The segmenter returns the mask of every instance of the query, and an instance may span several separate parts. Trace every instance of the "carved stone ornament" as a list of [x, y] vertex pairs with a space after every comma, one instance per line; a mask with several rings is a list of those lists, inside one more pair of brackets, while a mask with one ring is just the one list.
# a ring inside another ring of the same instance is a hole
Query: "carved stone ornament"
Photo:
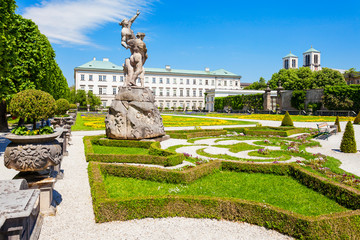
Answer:
[[160, 113], [154, 103], [154, 98], [150, 88], [132, 87], [120, 87], [117, 95], [115, 99], [112, 103], [105, 121], [106, 127], [106, 134], [108, 138], [119, 139], [145, 139], [161, 137], [165, 135], [165, 133]]
[[61, 163], [62, 158], [62, 154], [61, 147], [56, 139], [55, 141], [44, 143], [26, 144], [10, 143], [7, 147], [5, 151], [4, 158], [4, 164], [7, 168], [12, 169], [19, 171], [38, 171], [43, 170], [51, 166], [55, 166]]

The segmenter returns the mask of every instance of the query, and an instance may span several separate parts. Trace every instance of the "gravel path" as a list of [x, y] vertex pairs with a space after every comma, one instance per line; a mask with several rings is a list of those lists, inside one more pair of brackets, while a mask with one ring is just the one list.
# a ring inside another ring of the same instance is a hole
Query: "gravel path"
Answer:
[[[65, 175], [63, 180], [59, 180], [55, 185], [55, 189], [60, 195], [61, 202], [57, 207], [57, 212], [56, 216], [45, 218], [40, 237], [41, 240], [56, 239], [149, 239], [155, 239], [159, 240], [164, 239], [293, 239], [274, 231], [265, 229], [265, 228], [245, 223], [240, 223], [207, 219], [170, 218], [156, 219], [147, 219], [119, 222], [114, 222], [99, 224], [95, 224], [87, 172], [87, 162], [85, 161], [84, 150], [82, 139], [83, 135], [95, 135], [104, 133], [104, 131], [93, 131], [91, 132], [73, 132], [72, 140], [72, 144], [69, 148], [69, 156], [65, 157], [63, 161], [62, 166]], [[319, 148], [310, 148], [306, 150], [316, 153], [320, 152], [327, 155], [333, 156], [342, 161], [342, 168], [355, 174], [360, 175], [360, 153], [348, 154], [338, 152], [341, 139], [343, 133], [340, 133], [335, 136], [331, 136], [328, 141], [324, 140], [319, 140], [323, 146]], [[17, 172], [6, 168], [0, 163], [0, 180], [5, 179], [11, 179]], [[0, 135], [0, 161], [3, 162], [3, 153], [8, 141]], [[358, 148], [360, 150], [360, 126], [354, 126]], [[316, 123], [303, 123], [295, 122], [295, 127], [316, 127]], [[260, 121], [256, 120], [264, 125], [271, 126], [279, 126], [279, 121]], [[169, 146], [185, 143], [176, 140], [176, 141], [169, 142]], [[344, 131], [346, 123], [342, 123], [341, 126]], [[208, 128], [219, 128], [219, 126], [212, 126]], [[164, 128], [168, 130], [177, 128]]]
[[40, 240], [57, 239], [147, 239], [152, 239], [156, 240], [169, 239], [278, 239], [293, 239], [275, 231], [266, 229], [265, 228], [245, 223], [239, 223], [206, 219], [171, 218], [157, 219], [147, 219], [119, 222], [112, 222], [100, 224], [95, 224], [91, 199], [90, 190], [87, 173], [87, 163], [85, 160], [82, 137], [79, 132], [73, 135], [72, 140], [72, 144], [69, 148], [69, 156], [64, 158], [62, 165], [64, 172], [64, 179], [57, 182], [55, 186], [56, 191], [61, 194], [62, 201], [57, 207], [57, 214], [53, 217], [46, 217], [41, 231]]

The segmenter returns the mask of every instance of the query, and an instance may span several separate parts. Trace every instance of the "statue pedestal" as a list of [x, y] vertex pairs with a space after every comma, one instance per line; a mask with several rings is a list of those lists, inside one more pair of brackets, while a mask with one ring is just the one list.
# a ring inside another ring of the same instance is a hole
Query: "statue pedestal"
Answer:
[[53, 191], [56, 180], [56, 176], [51, 176], [49, 171], [43, 171], [39, 172], [21, 172], [14, 177], [14, 179], [25, 179], [28, 183], [29, 190], [30, 189], [39, 189], [40, 191], [40, 211], [43, 215], [48, 216], [54, 216], [56, 213], [56, 209], [52, 204], [54, 199], [53, 198]]
[[164, 136], [165, 133], [160, 113], [154, 103], [155, 101], [151, 90], [148, 88], [133, 86], [131, 87], [120, 87], [118, 93], [112, 103], [105, 121], [106, 125], [106, 134], [108, 138], [117, 139], [125, 139], [136, 140], [156, 138]]

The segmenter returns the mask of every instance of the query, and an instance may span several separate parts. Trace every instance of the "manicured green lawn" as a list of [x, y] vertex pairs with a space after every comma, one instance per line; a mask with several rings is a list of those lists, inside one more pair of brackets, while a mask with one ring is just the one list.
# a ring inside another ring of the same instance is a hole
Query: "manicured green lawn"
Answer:
[[253, 150], [263, 148], [261, 147], [260, 147], [248, 144], [244, 142], [240, 143], [238, 143], [231, 145], [214, 145], [214, 147], [224, 148], [228, 148], [230, 152], [237, 153], [241, 151]]
[[269, 154], [265, 155], [260, 153], [257, 152], [259, 151], [253, 151], [248, 153], [249, 156], [259, 157], [272, 158], [280, 158], [275, 160], [280, 161], [285, 161], [291, 159], [291, 156], [286, 154], [285, 155], [283, 151], [277, 151], [275, 150], [271, 151], [270, 150]]
[[123, 147], [112, 147], [106, 146], [94, 145], [92, 146], [95, 154], [135, 154], [144, 155], [148, 154], [148, 149], [144, 148]]
[[290, 177], [267, 174], [251, 173], [223, 172], [217, 172], [217, 173], [204, 177], [188, 185], [174, 184], [156, 182], [131, 178], [122, 178], [111, 176], [105, 176], [105, 186], [111, 198], [126, 198], [147, 196], [180, 195], [192, 195], [235, 198], [242, 199], [251, 200], [275, 206], [304, 215], [313, 216], [338, 212], [347, 211], [347, 209], [339, 205], [334, 201], [302, 185]]

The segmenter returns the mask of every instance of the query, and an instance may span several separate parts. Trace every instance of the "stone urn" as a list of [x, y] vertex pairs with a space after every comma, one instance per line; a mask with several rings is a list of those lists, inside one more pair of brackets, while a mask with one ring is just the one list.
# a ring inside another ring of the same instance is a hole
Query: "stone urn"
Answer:
[[39, 171], [44, 170], [51, 166], [55, 166], [60, 164], [62, 159], [62, 149], [59, 143], [56, 139], [58, 137], [62, 134], [62, 130], [56, 130], [53, 134], [41, 135], [23, 136], [19, 135], [11, 134], [4, 136], [12, 142], [7, 146], [4, 155], [4, 164], [7, 168], [16, 170], [21, 172], [30, 171]]

